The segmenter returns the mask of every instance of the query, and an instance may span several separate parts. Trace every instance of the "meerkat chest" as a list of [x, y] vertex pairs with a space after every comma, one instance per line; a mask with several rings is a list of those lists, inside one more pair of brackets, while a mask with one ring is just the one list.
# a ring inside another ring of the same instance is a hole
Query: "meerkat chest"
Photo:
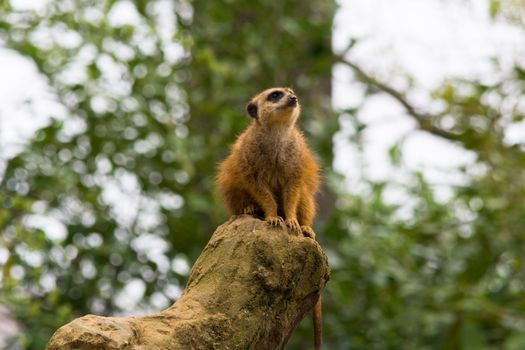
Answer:
[[285, 167], [290, 165], [289, 163], [295, 161], [298, 157], [298, 149], [296, 140], [281, 139], [269, 139], [264, 142], [259, 143], [259, 151], [263, 156], [264, 159], [271, 164], [278, 167]]
[[268, 142], [260, 143], [258, 151], [253, 154], [255, 163], [253, 169], [256, 173], [255, 176], [261, 181], [267, 182], [270, 186], [277, 189], [281, 187], [292, 179], [297, 177], [301, 170], [301, 154], [299, 149], [295, 140], [280, 140], [272, 142]]

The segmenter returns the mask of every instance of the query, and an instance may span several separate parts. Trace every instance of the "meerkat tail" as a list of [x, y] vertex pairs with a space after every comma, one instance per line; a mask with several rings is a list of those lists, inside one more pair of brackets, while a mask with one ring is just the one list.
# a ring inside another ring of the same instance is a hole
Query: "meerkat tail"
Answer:
[[320, 295], [314, 307], [313, 314], [314, 339], [315, 350], [320, 350], [322, 345], [322, 307], [321, 296]]

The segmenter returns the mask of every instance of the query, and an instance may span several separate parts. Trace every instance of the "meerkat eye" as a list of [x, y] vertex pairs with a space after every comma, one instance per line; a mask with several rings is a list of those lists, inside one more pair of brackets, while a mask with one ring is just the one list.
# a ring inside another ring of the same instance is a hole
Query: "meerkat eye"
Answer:
[[283, 95], [284, 95], [283, 92], [277, 90], [270, 93], [267, 98], [268, 101], [276, 102], [280, 100]]

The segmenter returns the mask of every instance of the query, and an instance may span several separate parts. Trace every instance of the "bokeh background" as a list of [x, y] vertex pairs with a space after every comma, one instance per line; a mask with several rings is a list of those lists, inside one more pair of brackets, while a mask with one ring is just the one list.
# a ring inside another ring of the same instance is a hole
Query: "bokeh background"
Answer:
[[[323, 296], [326, 349], [525, 349], [525, 2], [521, 0], [286, 0], [276, 1], [96, 0], [0, 0], [0, 349], [42, 349], [54, 330], [76, 317], [89, 313], [108, 315], [142, 314], [165, 308], [180, 296], [192, 265], [215, 228], [228, 218], [214, 187], [215, 165], [227, 154], [228, 146], [249, 122], [243, 107], [252, 94], [276, 84], [294, 87], [303, 105], [301, 124], [323, 167], [324, 183], [315, 230], [332, 266], [332, 277]], [[289, 350], [312, 348], [312, 331], [309, 319], [304, 320], [288, 345]]]

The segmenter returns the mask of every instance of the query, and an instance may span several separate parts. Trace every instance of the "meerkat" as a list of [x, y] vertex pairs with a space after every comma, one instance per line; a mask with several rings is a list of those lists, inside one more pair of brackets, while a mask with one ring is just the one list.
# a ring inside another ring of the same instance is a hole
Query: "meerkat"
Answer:
[[[246, 106], [246, 111], [253, 120], [232, 146], [230, 154], [219, 166], [217, 184], [231, 215], [248, 214], [264, 218], [269, 225], [287, 227], [290, 234], [301, 235], [315, 239], [315, 235], [312, 226], [316, 210], [315, 196], [319, 188], [320, 177], [317, 162], [297, 124], [301, 109], [298, 99], [293, 91], [288, 88], [278, 87], [265, 90], [252, 98]], [[319, 349], [321, 345], [321, 299], [319, 298], [314, 308], [314, 326], [315, 348]]]

